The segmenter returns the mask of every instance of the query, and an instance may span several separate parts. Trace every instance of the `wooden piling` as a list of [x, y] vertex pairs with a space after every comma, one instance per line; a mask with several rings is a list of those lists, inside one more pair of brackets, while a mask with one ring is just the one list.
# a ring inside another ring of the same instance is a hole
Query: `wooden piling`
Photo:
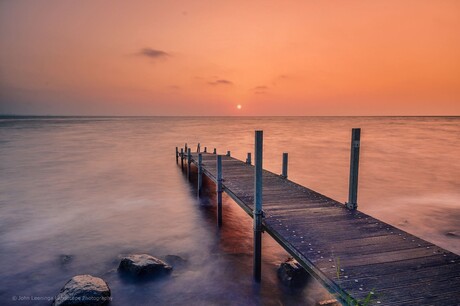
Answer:
[[230, 157], [231, 155], [231, 151], [227, 151], [227, 154], [226, 155]]
[[207, 147], [205, 145], [204, 149], [204, 153], [207, 153]]
[[213, 154], [217, 154], [216, 148], [213, 149]]
[[191, 167], [191, 150], [192, 149], [188, 148], [187, 155], [187, 178], [190, 179]]
[[253, 266], [253, 270], [254, 278], [257, 283], [261, 281], [262, 239], [262, 220], [263, 216], [262, 205], [262, 175], [263, 167], [262, 163], [263, 159], [263, 131], [255, 131], [255, 167], [254, 169], [255, 173], [254, 186], [254, 209], [253, 213], [254, 217], [253, 227], [254, 233], [254, 243]]
[[200, 143], [198, 143], [197, 146], [197, 153], [200, 153]]
[[179, 154], [178, 148], [177, 146], [175, 150], [176, 160], [176, 164], [178, 164]]
[[251, 162], [251, 154], [249, 151], [247, 154], [246, 164], [249, 164], [250, 166]]
[[349, 194], [348, 201], [346, 204], [348, 209], [357, 209], [357, 202], [358, 180], [359, 157], [360, 147], [360, 136], [361, 128], [353, 128], [352, 131], [351, 147], [350, 162], [350, 166], [349, 189]]
[[200, 152], [198, 155], [198, 162], [197, 183], [197, 197], [200, 197], [201, 193], [202, 185], [202, 155]]
[[222, 157], [221, 155], [217, 155], [216, 161], [217, 171], [217, 187], [216, 185], [217, 191], [216, 189], [217, 195], [217, 223], [218, 227], [222, 227], [222, 191], [223, 193], [222, 184], [222, 180], [223, 182], [222, 175]]
[[283, 153], [282, 160], [282, 172], [281, 176], [286, 179], [287, 179], [288, 175], [288, 153]]
[[181, 148], [180, 156], [181, 160], [181, 168], [183, 171], [184, 165], [184, 150], [185, 149]]

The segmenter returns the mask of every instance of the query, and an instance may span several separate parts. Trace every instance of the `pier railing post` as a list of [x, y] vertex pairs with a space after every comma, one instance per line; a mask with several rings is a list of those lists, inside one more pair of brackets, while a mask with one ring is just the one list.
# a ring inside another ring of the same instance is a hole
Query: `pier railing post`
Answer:
[[207, 153], [207, 147], [205, 145], [204, 149], [204, 153]]
[[175, 150], [176, 158], [176, 164], [178, 164], [179, 154], [178, 148], [177, 146]]
[[188, 148], [187, 155], [187, 178], [190, 179], [191, 167], [191, 150], [192, 149]]
[[254, 185], [255, 183], [254, 192], [254, 209], [253, 213], [254, 217], [253, 223], [254, 237], [253, 272], [255, 281], [260, 283], [261, 279], [262, 235], [262, 220], [263, 216], [262, 205], [262, 181], [263, 167], [262, 163], [263, 155], [263, 131], [255, 131], [255, 138], [255, 178]]
[[246, 164], [252, 165], [251, 164], [251, 154], [249, 151], [247, 154]]
[[358, 180], [359, 157], [360, 147], [360, 140], [361, 128], [353, 128], [352, 131], [351, 147], [350, 164], [349, 190], [349, 194], [348, 201], [346, 204], [348, 209], [357, 209], [357, 202]]
[[185, 149], [181, 148], [180, 156], [181, 160], [181, 169], [183, 172], [184, 164], [184, 150]]
[[197, 153], [201, 152], [200, 151], [200, 143], [198, 143], [197, 146]]
[[287, 179], [288, 175], [288, 153], [283, 153], [282, 162], [282, 172], [281, 176], [285, 179]]
[[201, 194], [202, 184], [202, 155], [200, 152], [198, 155], [198, 167], [197, 190], [197, 195], [199, 198]]
[[231, 156], [231, 151], [227, 151], [227, 156], [231, 157], [229, 156]]
[[213, 149], [213, 154], [217, 154], [216, 148]]
[[223, 193], [222, 184], [222, 157], [221, 155], [217, 155], [216, 161], [217, 171], [217, 199], [217, 223], [218, 227], [222, 227], [222, 191]]

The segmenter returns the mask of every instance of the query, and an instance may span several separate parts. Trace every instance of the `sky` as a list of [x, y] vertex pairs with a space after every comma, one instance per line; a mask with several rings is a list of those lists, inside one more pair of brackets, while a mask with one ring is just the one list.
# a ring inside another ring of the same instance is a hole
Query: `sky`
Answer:
[[460, 0], [313, 1], [238, 1], [173, 1], [136, 0], [132, 1], [90, 1], [0, 0], [0, 114], [52, 115], [268, 115], [460, 115]]

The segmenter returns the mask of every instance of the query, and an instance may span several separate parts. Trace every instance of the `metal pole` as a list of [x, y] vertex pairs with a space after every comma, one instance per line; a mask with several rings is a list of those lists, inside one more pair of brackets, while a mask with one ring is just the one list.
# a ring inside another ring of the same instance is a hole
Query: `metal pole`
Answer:
[[185, 149], [181, 148], [181, 154], [180, 152], [181, 162], [181, 168], [183, 171], [184, 163], [184, 150]]
[[288, 153], [283, 153], [282, 164], [282, 174], [281, 176], [286, 179], [287, 179], [288, 175]]
[[247, 154], [246, 164], [249, 164], [250, 166], [251, 162], [251, 154], [249, 151]]
[[358, 180], [359, 157], [360, 147], [360, 136], [361, 128], [353, 128], [352, 131], [351, 147], [350, 164], [349, 190], [349, 194], [348, 201], [346, 204], [348, 209], [357, 209], [357, 202]]
[[255, 183], [254, 206], [254, 212], [253, 210], [254, 218], [253, 222], [254, 237], [253, 272], [255, 281], [260, 283], [261, 279], [262, 235], [262, 220], [263, 216], [262, 205], [262, 175], [263, 167], [262, 163], [263, 157], [263, 131], [256, 131], [255, 134], [255, 171], [255, 178], [254, 185]]
[[221, 155], [217, 155], [216, 163], [217, 163], [217, 214], [217, 223], [218, 227], [222, 227], [222, 191], [223, 193], [222, 184], [222, 157]]
[[227, 156], [231, 157], [229, 156], [231, 156], [231, 151], [227, 151]]
[[199, 198], [201, 194], [202, 182], [202, 155], [200, 152], [198, 155], [198, 176], [197, 180], [198, 182], [197, 191], [197, 195]]
[[176, 164], [178, 164], [179, 154], [178, 148], [177, 146], [175, 151], [176, 157]]
[[191, 167], [191, 150], [192, 149], [188, 148], [187, 155], [187, 178], [190, 179]]

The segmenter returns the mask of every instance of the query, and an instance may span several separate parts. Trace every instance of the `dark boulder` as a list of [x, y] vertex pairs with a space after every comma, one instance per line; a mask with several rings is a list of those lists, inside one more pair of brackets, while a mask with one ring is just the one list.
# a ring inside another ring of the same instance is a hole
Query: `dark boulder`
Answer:
[[280, 265], [277, 272], [278, 277], [285, 286], [292, 287], [299, 287], [303, 285], [308, 281], [309, 275], [301, 265], [297, 261], [290, 257], [289, 259], [282, 263]]
[[106, 305], [111, 299], [111, 292], [106, 282], [100, 278], [94, 277], [90, 275], [79, 275], [75, 276], [67, 282], [56, 297], [53, 303], [54, 306], [79, 306], [102, 305]]
[[170, 265], [163, 261], [150, 255], [146, 254], [132, 254], [122, 258], [120, 263], [118, 269], [121, 272], [130, 274], [134, 276], [155, 276], [169, 273], [173, 269]]

